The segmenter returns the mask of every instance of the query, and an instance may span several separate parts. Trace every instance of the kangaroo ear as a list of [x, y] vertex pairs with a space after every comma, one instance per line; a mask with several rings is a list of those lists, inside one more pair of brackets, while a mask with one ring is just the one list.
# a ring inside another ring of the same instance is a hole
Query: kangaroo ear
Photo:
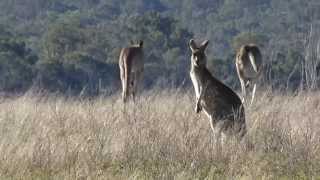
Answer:
[[200, 47], [201, 50], [205, 50], [206, 49], [209, 42], [209, 40], [204, 40], [206, 41], [203, 41]]
[[189, 46], [192, 52], [194, 52], [197, 48], [198, 50], [198, 48], [194, 40], [192, 38], [189, 42]]
[[139, 47], [143, 47], [143, 41], [141, 39], [139, 42]]

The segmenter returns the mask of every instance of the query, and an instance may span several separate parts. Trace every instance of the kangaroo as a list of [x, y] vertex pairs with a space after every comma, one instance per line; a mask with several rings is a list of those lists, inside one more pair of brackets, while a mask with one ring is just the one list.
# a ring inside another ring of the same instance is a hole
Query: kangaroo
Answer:
[[253, 84], [253, 86], [251, 98], [250, 105], [253, 103], [255, 95], [257, 83], [257, 79], [258, 79], [261, 73], [262, 69], [262, 58], [261, 53], [259, 49], [256, 45], [252, 44], [247, 44], [249, 45], [245, 45], [241, 46], [236, 56], [236, 67], [238, 76], [241, 84], [242, 94], [242, 101], [245, 102], [246, 100], [246, 88]]
[[121, 81], [122, 85], [122, 99], [124, 103], [127, 102], [128, 97], [131, 95], [134, 101], [135, 97], [138, 92], [137, 91], [141, 88], [138, 86], [142, 86], [143, 77], [144, 65], [144, 64], [143, 41], [141, 41], [137, 44], [132, 44], [131, 46], [124, 48], [121, 49], [119, 60], [120, 74]]
[[231, 133], [235, 135], [239, 135], [239, 137], [243, 137], [246, 132], [246, 128], [244, 108], [242, 103], [240, 99], [236, 93], [227, 86], [217, 79], [211, 75], [209, 71], [206, 67], [207, 58], [205, 52], [205, 50], [209, 42], [208, 40], [204, 41], [199, 47], [192, 38], [189, 43], [190, 48], [192, 52], [191, 59], [191, 65], [190, 76], [195, 90], [196, 98], [195, 112], [198, 113], [203, 110], [209, 118], [211, 128], [214, 133], [218, 133], [219, 136], [222, 133], [227, 134], [226, 135]]

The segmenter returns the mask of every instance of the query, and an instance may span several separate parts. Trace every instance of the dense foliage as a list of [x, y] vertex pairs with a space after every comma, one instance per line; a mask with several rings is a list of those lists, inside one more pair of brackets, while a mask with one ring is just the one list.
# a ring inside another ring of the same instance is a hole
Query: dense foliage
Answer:
[[52, 91], [96, 94], [104, 90], [111, 90], [119, 87], [119, 73], [117, 62], [120, 48], [129, 45], [131, 40], [136, 41], [141, 39], [145, 41], [146, 62], [145, 66], [146, 74], [145, 83], [146, 87], [159, 86], [177, 86], [190, 83], [188, 76], [190, 53], [187, 44], [189, 39], [193, 37], [200, 40], [209, 39], [210, 43], [208, 50], [209, 61], [208, 66], [217, 77], [233, 87], [237, 87], [239, 83], [235, 72], [234, 59], [236, 49], [243, 43], [256, 43], [261, 47], [265, 63], [264, 82], [274, 87], [295, 89], [299, 87], [317, 87], [317, 72], [319, 68], [320, 54], [320, 3], [316, 0], [305, 1], [301, 0], [281, 1], [277, 0], [249, 0], [245, 1], [233, 0], [138, 0], [134, 1], [118, 0], [28, 0], [23, 1], [1, 0], [0, 5], [0, 91], [20, 92], [35, 87]]

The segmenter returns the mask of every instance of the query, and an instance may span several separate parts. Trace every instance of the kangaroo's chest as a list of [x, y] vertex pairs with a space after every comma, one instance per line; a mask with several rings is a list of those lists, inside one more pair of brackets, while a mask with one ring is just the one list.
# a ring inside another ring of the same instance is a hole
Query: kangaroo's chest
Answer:
[[130, 66], [131, 64], [131, 72], [136, 72], [143, 71], [144, 64], [143, 59], [141, 56], [136, 56], [132, 58], [131, 61]]
[[200, 83], [199, 80], [192, 71], [191, 73], [190, 71], [190, 74], [191, 80], [195, 90], [196, 95], [197, 99], [200, 95], [200, 85], [199, 87]]
[[200, 96], [200, 88], [203, 88], [204, 80], [201, 74], [201, 72], [196, 69], [191, 69], [190, 74], [191, 80], [195, 90], [196, 96], [198, 99]]

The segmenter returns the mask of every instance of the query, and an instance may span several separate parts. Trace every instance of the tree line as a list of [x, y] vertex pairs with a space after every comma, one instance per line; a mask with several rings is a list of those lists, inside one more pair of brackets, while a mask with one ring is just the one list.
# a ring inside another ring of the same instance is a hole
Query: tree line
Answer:
[[0, 92], [24, 92], [31, 88], [38, 88], [50, 91], [76, 94], [80, 93], [97, 94], [102, 91], [113, 91], [120, 87], [118, 60], [120, 49], [128, 45], [130, 41], [144, 40], [146, 60], [145, 67], [145, 88], [155, 86], [166, 87], [170, 86], [177, 87], [190, 84], [188, 74], [190, 63], [190, 54], [187, 43], [191, 38], [208, 39], [212, 42], [208, 50], [208, 68], [220, 79], [234, 88], [239, 88], [239, 82], [236, 75], [234, 62], [236, 49], [241, 45], [247, 43], [256, 43], [261, 47], [265, 64], [265, 71], [262, 81], [273, 87], [293, 90], [306, 87], [317, 88], [320, 56], [319, 46], [320, 22], [320, 3], [315, 0], [306, 1], [300, 0], [285, 1], [271, 0], [248, 1], [228, 0], [206, 0], [202, 1], [192, 0], [139, 0], [135, 1], [115, 0], [52, 0], [48, 1], [36, 0], [17, 1], [7, 0], [1, 0], [0, 8], [4, 10], [0, 12]]

